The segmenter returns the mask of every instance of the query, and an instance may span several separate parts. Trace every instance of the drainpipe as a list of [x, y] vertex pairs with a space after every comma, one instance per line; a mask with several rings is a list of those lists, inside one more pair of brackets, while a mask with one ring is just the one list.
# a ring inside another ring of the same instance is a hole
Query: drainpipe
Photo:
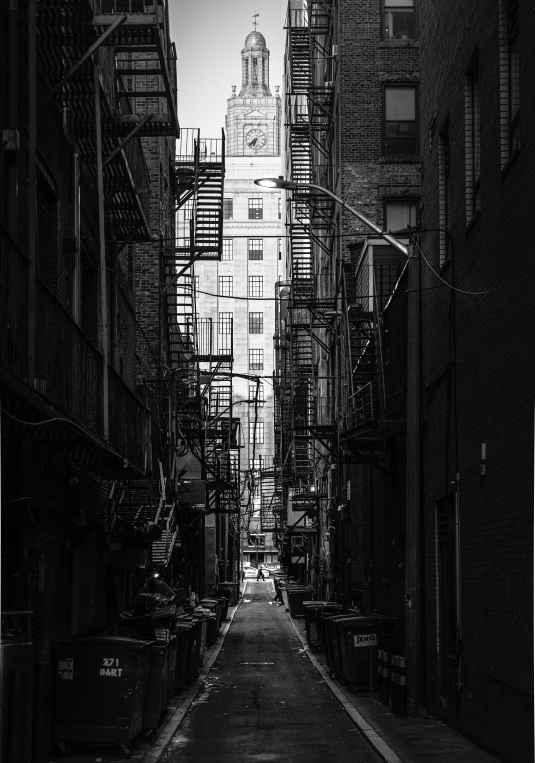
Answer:
[[408, 265], [407, 374], [407, 455], [406, 478], [406, 535], [405, 558], [406, 569], [405, 582], [405, 654], [407, 662], [407, 714], [411, 717], [415, 717], [419, 714], [420, 704], [420, 645], [421, 633], [420, 620], [421, 612], [420, 589], [421, 545], [420, 475], [421, 471], [420, 458], [420, 261], [416, 255], [415, 246], [410, 245], [408, 255]]
[[[19, 71], [18, 58], [19, 54], [18, 49], [18, 0], [11, 0], [8, 25], [8, 73], [9, 78], [8, 87], [8, 125], [11, 131], [18, 130], [19, 125], [18, 102], [18, 75]], [[19, 154], [20, 146], [8, 154], [4, 151], [7, 167], [8, 192], [6, 201], [7, 225], [12, 238], [17, 244], [19, 240]]]
[[27, 350], [27, 379], [29, 387], [34, 388], [35, 372], [35, 323], [36, 301], [36, 224], [37, 213], [36, 140], [37, 127], [36, 122], [36, 102], [37, 98], [36, 89], [37, 44], [36, 31], [36, 0], [28, 0], [27, 13], [28, 77], [28, 117], [27, 121], [28, 133], [28, 166], [27, 170], [28, 184], [28, 213], [27, 217], [28, 231], [28, 321]]
[[98, 198], [99, 240], [99, 259], [101, 302], [102, 345], [103, 367], [103, 386], [102, 390], [103, 402], [103, 439], [109, 441], [109, 388], [108, 365], [108, 324], [107, 291], [106, 254], [105, 229], [102, 145], [100, 90], [99, 68], [96, 56], [94, 62], [94, 85], [96, 137], [97, 182]]

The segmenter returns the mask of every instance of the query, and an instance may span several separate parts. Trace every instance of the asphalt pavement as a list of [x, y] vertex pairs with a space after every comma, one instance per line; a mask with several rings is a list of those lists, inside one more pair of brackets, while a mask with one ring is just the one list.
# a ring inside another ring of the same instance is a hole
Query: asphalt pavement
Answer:
[[283, 608], [273, 603], [274, 590], [272, 581], [259, 582], [248, 580], [242, 604], [238, 609], [220, 652], [200, 691], [173, 737], [164, 759], [168, 763], [233, 763], [237, 761], [263, 763], [378, 763], [379, 758], [310, 662]]

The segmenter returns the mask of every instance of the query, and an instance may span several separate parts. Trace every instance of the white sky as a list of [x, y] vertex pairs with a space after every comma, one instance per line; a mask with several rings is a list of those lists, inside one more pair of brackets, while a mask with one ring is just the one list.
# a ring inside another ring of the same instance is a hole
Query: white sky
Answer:
[[270, 87], [274, 95], [274, 85], [282, 85], [283, 57], [285, 41], [284, 25], [288, 0], [169, 0], [171, 37], [177, 48], [178, 118], [181, 126], [187, 128], [200, 128], [202, 138], [218, 138], [224, 125], [227, 101], [231, 94], [231, 86], [236, 85], [238, 94], [241, 86], [241, 52], [246, 37], [253, 28], [253, 13], [259, 13], [257, 30], [264, 35], [270, 54]]

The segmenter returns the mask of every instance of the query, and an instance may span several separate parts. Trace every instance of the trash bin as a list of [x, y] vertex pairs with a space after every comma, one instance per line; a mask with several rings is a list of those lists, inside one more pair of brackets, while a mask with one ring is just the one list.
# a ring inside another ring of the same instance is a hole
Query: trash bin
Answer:
[[131, 752], [130, 742], [141, 732], [143, 725], [143, 713], [146, 685], [149, 672], [153, 642], [110, 636], [94, 636], [52, 643], [54, 702], [54, 718], [53, 731], [56, 741], [104, 745], [119, 745], [121, 754], [128, 756]]
[[304, 612], [303, 601], [312, 599], [313, 593], [309, 587], [305, 586], [287, 586], [286, 591], [290, 613], [293, 618], [297, 618], [304, 617]]
[[168, 689], [169, 681], [168, 677], [169, 665], [169, 642], [153, 642], [152, 649], [143, 710], [143, 729], [155, 729], [159, 726], [161, 717], [167, 707], [168, 699]]
[[238, 603], [238, 596], [239, 584], [232, 582], [221, 582], [218, 587], [218, 594], [226, 596], [228, 592], [229, 605], [233, 606]]
[[326, 639], [325, 617], [333, 615], [338, 615], [343, 614], [345, 609], [344, 605], [328, 602], [322, 609], [318, 610], [316, 615], [317, 643], [317, 649], [327, 652]]
[[218, 593], [217, 598], [219, 602], [221, 609], [221, 614], [219, 626], [218, 633], [222, 624], [227, 618], [228, 614], [229, 602], [229, 598], [222, 593]]
[[342, 614], [342, 615], [332, 614], [324, 617], [326, 655], [328, 664], [332, 674], [342, 675], [342, 667], [340, 657], [340, 652], [338, 630], [337, 625], [339, 621], [348, 618], [350, 619], [355, 617], [355, 615]]
[[377, 658], [377, 646], [390, 652], [390, 641], [397, 619], [380, 615], [358, 615], [349, 618], [341, 619], [337, 621], [341, 669], [341, 675], [349, 684], [351, 689], [355, 691], [363, 684], [367, 684], [370, 692], [375, 691]]
[[326, 611], [333, 613], [341, 613], [344, 609], [343, 605], [336, 605], [327, 601], [303, 601], [305, 623], [306, 635], [308, 643], [311, 649], [316, 650], [323, 647], [323, 624], [322, 613]]

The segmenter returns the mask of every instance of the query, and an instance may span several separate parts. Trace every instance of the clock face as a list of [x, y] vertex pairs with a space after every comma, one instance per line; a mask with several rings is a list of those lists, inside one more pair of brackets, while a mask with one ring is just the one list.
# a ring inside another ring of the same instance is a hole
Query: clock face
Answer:
[[262, 130], [258, 129], [252, 129], [247, 132], [245, 137], [247, 146], [255, 151], [264, 147], [266, 142], [266, 135]]

